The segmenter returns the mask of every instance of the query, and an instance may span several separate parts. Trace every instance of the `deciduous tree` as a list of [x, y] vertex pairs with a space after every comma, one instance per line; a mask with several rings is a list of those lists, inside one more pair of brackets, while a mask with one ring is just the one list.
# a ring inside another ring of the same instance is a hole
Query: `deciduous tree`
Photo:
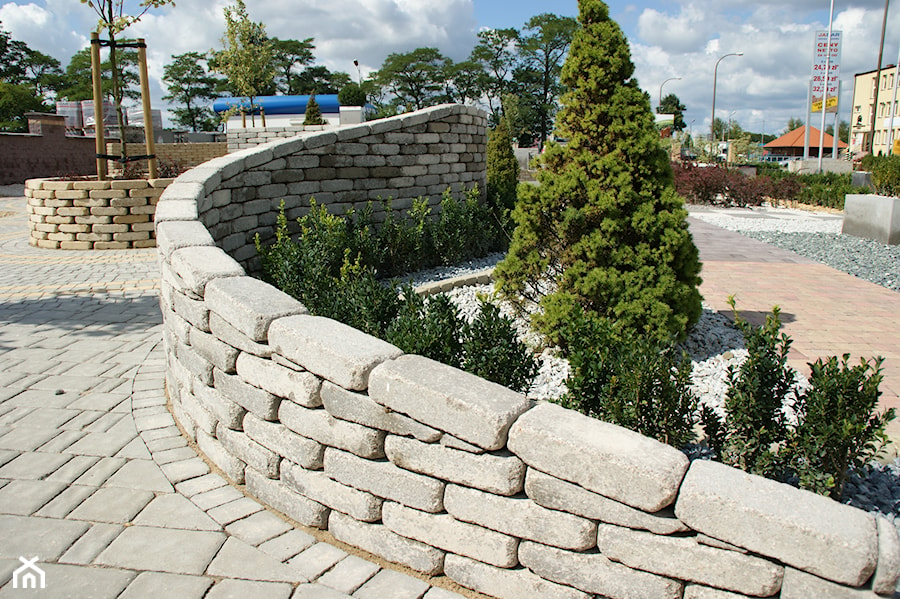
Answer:
[[203, 104], [219, 96], [216, 90], [219, 82], [218, 78], [210, 75], [206, 68], [204, 55], [197, 52], [189, 52], [172, 56], [173, 61], [165, 66], [163, 80], [167, 85], [168, 94], [162, 99], [176, 103], [179, 107], [173, 109], [174, 122], [193, 131], [210, 131], [216, 128], [216, 118], [209, 106]]
[[385, 60], [381, 68], [375, 75], [376, 82], [394, 96], [392, 102], [406, 110], [417, 110], [440, 103], [445, 96], [446, 69], [452, 64], [451, 60], [440, 53], [437, 48], [417, 48], [409, 53], [392, 53]]

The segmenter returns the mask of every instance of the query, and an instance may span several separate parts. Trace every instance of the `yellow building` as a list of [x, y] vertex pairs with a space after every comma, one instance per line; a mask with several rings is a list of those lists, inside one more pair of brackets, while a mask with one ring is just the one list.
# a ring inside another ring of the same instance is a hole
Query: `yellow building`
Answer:
[[[888, 154], [888, 140], [900, 140], [900, 113], [897, 109], [897, 105], [900, 101], [900, 92], [895, 102], [896, 65], [887, 65], [878, 74], [878, 89], [877, 108], [875, 103], [876, 70], [856, 74], [854, 80], [850, 137], [850, 149], [852, 153], [868, 150], [872, 133], [872, 119], [875, 118], [874, 141], [870, 148], [875, 155]], [[895, 116], [893, 123], [893, 134], [889, 131], [892, 119], [892, 112]], [[891, 111], [892, 101], [894, 105]]]

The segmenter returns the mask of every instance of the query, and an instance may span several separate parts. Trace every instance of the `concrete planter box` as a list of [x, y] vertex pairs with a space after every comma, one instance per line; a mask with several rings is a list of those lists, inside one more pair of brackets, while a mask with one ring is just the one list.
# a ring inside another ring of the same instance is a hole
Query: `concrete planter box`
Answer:
[[845, 199], [844, 214], [842, 233], [873, 240], [892, 245], [900, 244], [900, 198], [884, 196], [873, 194], [846, 194]]
[[59, 179], [32, 179], [26, 181], [25, 192], [29, 217], [29, 243], [34, 246], [49, 249], [91, 250], [145, 248], [155, 247], [154, 216], [157, 201], [172, 179], [109, 180], [105, 181], [87, 180], [68, 181]]

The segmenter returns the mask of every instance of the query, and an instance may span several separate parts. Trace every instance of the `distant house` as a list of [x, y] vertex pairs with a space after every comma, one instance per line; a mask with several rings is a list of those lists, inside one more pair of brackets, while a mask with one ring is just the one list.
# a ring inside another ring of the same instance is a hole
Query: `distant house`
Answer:
[[[787, 158], [802, 158], [804, 154], [804, 144], [806, 132], [806, 126], [801, 126], [766, 144], [764, 148], [771, 156], [781, 156]], [[810, 127], [809, 153], [810, 157], [818, 158], [820, 138], [820, 130], [814, 127]], [[835, 138], [826, 133], [824, 137], [823, 155], [831, 157]], [[838, 153], [847, 149], [848, 145], [842, 141], [838, 141]]]

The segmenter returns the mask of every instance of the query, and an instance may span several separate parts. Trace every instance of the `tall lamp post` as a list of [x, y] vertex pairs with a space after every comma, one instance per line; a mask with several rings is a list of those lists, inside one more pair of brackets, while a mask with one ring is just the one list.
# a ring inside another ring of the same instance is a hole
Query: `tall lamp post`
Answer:
[[673, 77], [665, 80], [660, 84], [659, 89], [659, 102], [657, 111], [661, 110], [662, 98], [663, 98], [662, 93], [663, 87], [667, 82], [675, 80], [681, 80], [681, 77]]
[[[715, 144], [715, 111], [716, 97], [717, 75], [717, 70], [720, 62], [725, 58], [731, 56], [743, 56], [743, 52], [736, 52], [723, 55], [717, 61], [715, 65], [714, 72], [713, 94], [712, 103], [711, 127], [710, 131], [711, 133], [710, 138], [711, 144]], [[713, 151], [713, 147], [711, 145], [711, 152]]]

